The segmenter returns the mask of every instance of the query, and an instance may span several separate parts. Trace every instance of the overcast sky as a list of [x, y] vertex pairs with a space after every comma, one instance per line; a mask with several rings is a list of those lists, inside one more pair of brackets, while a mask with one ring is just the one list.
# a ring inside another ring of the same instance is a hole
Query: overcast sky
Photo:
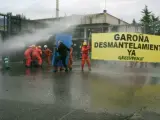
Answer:
[[[0, 0], [2, 4], [1, 3], [0, 10], [3, 14], [4, 13], [12, 11], [14, 14], [18, 14], [18, 13], [26, 15], [28, 18], [32, 19], [47, 18], [51, 17], [55, 17], [55, 6], [56, 0], [4, 0]], [[160, 1], [158, 0], [106, 0], [106, 8], [108, 13], [119, 18], [125, 20], [123, 21], [131, 22], [133, 19], [134, 17], [138, 22], [141, 16], [141, 12], [142, 8], [144, 8], [145, 5], [148, 5], [149, 9], [150, 10], [157, 15], [160, 15], [160, 9], [159, 5]], [[80, 14], [97, 13], [101, 13], [105, 7], [105, 0], [59, 0], [60, 4], [60, 14], [61, 16], [75, 14]]]

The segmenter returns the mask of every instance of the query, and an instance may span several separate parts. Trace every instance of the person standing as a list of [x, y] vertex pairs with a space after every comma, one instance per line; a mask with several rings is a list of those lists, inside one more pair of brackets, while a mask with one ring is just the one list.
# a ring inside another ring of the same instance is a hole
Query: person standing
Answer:
[[64, 67], [66, 72], [68, 72], [68, 66], [66, 65], [66, 61], [68, 54], [68, 52], [71, 50], [64, 44], [63, 43], [63, 42], [59, 40], [58, 42], [58, 46], [57, 51], [59, 54], [60, 55], [56, 57], [54, 64], [55, 69], [54, 72], [57, 72], [57, 66], [58, 68], [57, 64], [61, 59], [62, 61], [62, 63]]
[[68, 66], [71, 72], [72, 69], [73, 59], [73, 44], [70, 48], [69, 57]]
[[44, 58], [48, 65], [51, 65], [51, 58], [52, 52], [48, 47], [47, 45], [44, 45], [44, 51], [43, 49], [44, 57]]
[[91, 66], [89, 54], [90, 47], [87, 45], [87, 42], [83, 42], [83, 45], [81, 49], [82, 56], [81, 63], [81, 67], [82, 71], [84, 71], [84, 67], [86, 61], [87, 62], [89, 71], [91, 71]]

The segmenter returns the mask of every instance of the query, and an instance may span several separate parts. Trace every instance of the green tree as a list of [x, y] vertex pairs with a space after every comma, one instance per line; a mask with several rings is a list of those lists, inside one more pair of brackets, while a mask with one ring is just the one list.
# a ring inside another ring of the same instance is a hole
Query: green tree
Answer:
[[135, 25], [137, 24], [135, 19], [133, 19], [132, 24]]
[[140, 20], [143, 25], [148, 24], [150, 24], [152, 20], [151, 19], [152, 12], [148, 10], [148, 6], [145, 5], [145, 7], [142, 11], [142, 16], [141, 20]]
[[142, 17], [140, 21], [144, 28], [144, 32], [148, 34], [153, 34], [160, 35], [160, 24], [159, 17], [154, 14], [150, 11], [149, 11], [147, 6], [145, 6], [145, 7], [142, 11]]
[[151, 18], [152, 22], [150, 26], [151, 30], [151, 34], [153, 34], [160, 35], [160, 24], [159, 17], [157, 17], [153, 14], [152, 13]]
[[145, 32], [146, 33], [150, 33], [150, 24], [152, 23], [152, 19], [151, 18], [152, 12], [148, 10], [148, 6], [145, 5], [145, 7], [142, 11], [142, 16], [141, 20], [140, 20], [142, 25], [144, 26]]
[[151, 16], [152, 23], [153, 22], [159, 21], [159, 15], [157, 18], [153, 13]]

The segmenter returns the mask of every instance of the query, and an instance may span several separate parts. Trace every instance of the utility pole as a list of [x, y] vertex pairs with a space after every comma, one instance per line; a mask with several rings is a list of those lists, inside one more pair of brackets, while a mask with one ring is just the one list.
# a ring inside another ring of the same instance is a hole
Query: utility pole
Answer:
[[105, 11], [106, 9], [106, 0], [105, 1]]
[[107, 14], [106, 5], [106, 0], [105, 0], [105, 4], [103, 12], [104, 14], [105, 20], [104, 18], [105, 22], [106, 24], [107, 22], [107, 18], [106, 18], [107, 16], [106, 12]]
[[105, 4], [104, 8], [103, 13], [107, 13], [106, 6], [106, 0], [105, 0]]
[[59, 16], [59, 0], [56, 0], [56, 18], [60, 17]]

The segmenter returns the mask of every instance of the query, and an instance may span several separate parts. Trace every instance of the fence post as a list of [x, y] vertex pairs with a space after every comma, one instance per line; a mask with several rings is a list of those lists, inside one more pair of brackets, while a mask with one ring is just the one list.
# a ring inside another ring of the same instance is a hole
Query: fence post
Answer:
[[84, 28], [84, 39], [88, 38], [87, 37], [87, 28]]
[[11, 33], [11, 19], [12, 13], [7, 13], [7, 30], [9, 37]]

